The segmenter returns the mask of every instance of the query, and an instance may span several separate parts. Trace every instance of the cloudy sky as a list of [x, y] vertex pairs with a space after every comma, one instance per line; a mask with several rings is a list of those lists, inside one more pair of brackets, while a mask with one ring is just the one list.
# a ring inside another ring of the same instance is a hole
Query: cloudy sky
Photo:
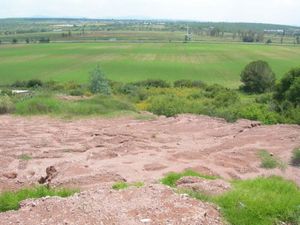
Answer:
[[245, 22], [257, 22], [283, 24], [300, 25], [300, 0], [207, 0], [0, 0], [0, 18], [15, 17], [49, 16], [52, 17], [76, 17], [99, 18], [141, 18], [164, 19], [196, 20], [201, 21], [222, 21]]

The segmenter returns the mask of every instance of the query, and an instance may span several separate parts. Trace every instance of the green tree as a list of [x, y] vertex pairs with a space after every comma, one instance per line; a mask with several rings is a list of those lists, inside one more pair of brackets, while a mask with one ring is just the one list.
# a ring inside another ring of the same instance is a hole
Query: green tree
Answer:
[[18, 40], [15, 38], [12, 39], [12, 44], [17, 44]]
[[90, 74], [90, 89], [92, 93], [99, 93], [105, 95], [110, 95], [111, 93], [111, 88], [109, 82], [106, 78], [105, 75], [102, 70], [101, 70], [99, 65], [97, 65], [97, 66]]
[[288, 72], [281, 80], [279, 84], [276, 87], [274, 97], [276, 100], [280, 102], [287, 101], [291, 102], [293, 105], [297, 105], [300, 106], [300, 68], [296, 68], [298, 69], [293, 69]]
[[245, 92], [254, 93], [262, 93], [267, 92], [273, 90], [273, 89], [275, 85], [275, 75], [271, 68], [270, 67], [267, 62], [259, 60], [260, 61], [255, 61], [248, 64], [242, 72], [241, 75], [241, 81], [243, 84], [242, 88]]

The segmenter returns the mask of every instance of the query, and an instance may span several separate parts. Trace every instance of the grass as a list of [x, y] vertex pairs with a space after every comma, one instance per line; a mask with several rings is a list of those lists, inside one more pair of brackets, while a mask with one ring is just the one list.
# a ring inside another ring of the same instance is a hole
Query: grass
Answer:
[[211, 179], [212, 180], [218, 178], [214, 176], [204, 175], [199, 173], [192, 170], [186, 170], [180, 173], [177, 173], [173, 172], [166, 174], [166, 176], [165, 177], [161, 179], [161, 183], [168, 186], [172, 187], [176, 187], [176, 182], [183, 177], [191, 176], [194, 177], [199, 177], [207, 179]]
[[283, 162], [278, 158], [272, 155], [267, 151], [266, 150], [262, 150], [259, 152], [259, 156], [261, 160], [261, 167], [267, 169], [271, 169], [278, 168], [282, 169], [282, 170], [286, 168], [286, 166], [284, 162]]
[[300, 148], [295, 148], [297, 149], [294, 149], [291, 162], [293, 166], [295, 166], [300, 167]]
[[42, 96], [36, 96], [32, 98], [22, 100], [16, 103], [16, 108], [15, 113], [19, 115], [59, 115], [67, 117], [86, 116], [105, 115], [109, 115], [116, 114], [124, 112], [133, 112], [136, 110], [132, 104], [120, 99], [116, 97], [104, 96], [96, 96], [92, 99], [73, 101], [67, 101], [61, 100], [54, 96]]
[[233, 182], [233, 190], [221, 196], [214, 199], [214, 202], [220, 206], [223, 214], [229, 223], [233, 225], [269, 225], [280, 224], [280, 221], [293, 225], [300, 224], [300, 191], [298, 186], [294, 183], [283, 179], [282, 177], [274, 177], [265, 178], [261, 177], [252, 180], [236, 181]]
[[133, 187], [140, 188], [144, 186], [144, 183], [142, 182], [126, 183], [128, 182], [118, 182], [114, 184], [113, 183], [112, 188], [115, 190], [121, 190], [126, 189], [130, 187]]
[[35, 199], [44, 197], [49, 196], [54, 196], [67, 197], [72, 195], [77, 192], [79, 191], [75, 189], [65, 189], [67, 188], [56, 189], [48, 188], [44, 186], [37, 186], [37, 187], [22, 189], [16, 192], [12, 192], [10, 191], [1, 193], [0, 196], [0, 212], [3, 212], [11, 210], [15, 210], [19, 209], [20, 205], [20, 202], [27, 199]]
[[19, 159], [24, 161], [28, 161], [32, 159], [32, 157], [31, 156], [26, 154], [23, 154], [19, 156]]
[[53, 44], [32, 45], [0, 46], [0, 75], [1, 85], [9, 84], [17, 80], [26, 80], [34, 78], [45, 80], [54, 80], [64, 82], [72, 80], [82, 83], [87, 82], [90, 70], [99, 63], [110, 79], [125, 82], [129, 82], [148, 79], [162, 79], [170, 81], [181, 79], [201, 80], [209, 84], [218, 83], [228, 87], [237, 88], [240, 84], [240, 73], [245, 66], [250, 62], [254, 60], [264, 60], [268, 62], [278, 77], [279, 78], [292, 67], [299, 66], [300, 56], [300, 48], [291, 46], [277, 46], [257, 45], [235, 44], [230, 43], [222, 44], [188, 43], [190, 44], [173, 43], [72, 43], [51, 43]]
[[[210, 202], [219, 206], [226, 221], [233, 225], [269, 225], [282, 224], [282, 222], [292, 225], [296, 225], [300, 224], [300, 189], [295, 183], [276, 176], [272, 176], [270, 177], [260, 177], [253, 179], [232, 181], [232, 190], [218, 196], [211, 196], [200, 192], [187, 189], [176, 189], [177, 193], [186, 194], [193, 198], [206, 202]], [[179, 173], [171, 173], [167, 175], [162, 179], [162, 183], [172, 187], [176, 187], [176, 181], [184, 176], [200, 176], [195, 172], [190, 170]], [[214, 179], [216, 177], [205, 176], [203, 178]]]

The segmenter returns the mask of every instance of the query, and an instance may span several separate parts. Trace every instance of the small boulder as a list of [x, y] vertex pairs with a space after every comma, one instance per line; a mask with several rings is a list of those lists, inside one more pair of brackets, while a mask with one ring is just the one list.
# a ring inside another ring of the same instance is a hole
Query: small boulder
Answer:
[[8, 179], [16, 179], [18, 175], [16, 175], [18, 174], [14, 172], [11, 172], [7, 173], [1, 174]]

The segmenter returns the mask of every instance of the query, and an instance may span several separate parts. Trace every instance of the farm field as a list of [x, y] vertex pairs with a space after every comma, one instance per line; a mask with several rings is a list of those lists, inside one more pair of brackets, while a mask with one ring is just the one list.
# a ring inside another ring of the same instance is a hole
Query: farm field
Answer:
[[225, 44], [191, 43], [186, 44], [180, 43], [53, 43], [49, 44], [32, 44], [4, 45], [0, 46], [0, 85], [6, 85], [18, 80], [25, 80], [36, 78], [43, 80], [53, 80], [63, 82], [73, 80], [82, 83], [86, 82], [89, 76], [89, 72], [98, 64], [102, 67], [108, 78], [117, 81], [128, 82], [149, 79], [162, 79], [170, 81], [181, 79], [201, 80], [210, 84], [218, 83], [231, 88], [237, 88], [240, 84], [240, 73], [246, 64], [254, 60], [264, 60], [268, 62], [276, 74], [277, 78], [281, 78], [289, 69], [300, 65], [300, 48], [292, 46], [258, 45], [229, 43]]

